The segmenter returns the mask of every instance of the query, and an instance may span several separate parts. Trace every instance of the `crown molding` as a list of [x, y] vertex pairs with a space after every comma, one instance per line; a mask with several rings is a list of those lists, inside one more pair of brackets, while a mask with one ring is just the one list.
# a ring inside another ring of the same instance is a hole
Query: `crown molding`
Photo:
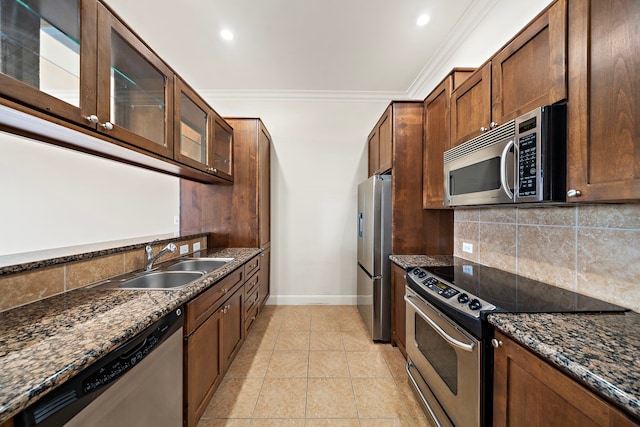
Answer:
[[452, 69], [451, 60], [455, 53], [477, 27], [495, 7], [499, 0], [478, 0], [473, 2], [461, 17], [458, 22], [452, 29], [446, 39], [447, 41], [436, 53], [433, 57], [428, 60], [425, 66], [407, 90], [407, 95], [412, 98], [417, 98], [424, 99], [433, 89]]
[[215, 101], [254, 101], [261, 102], [268, 101], [305, 102], [348, 103], [372, 103], [389, 102], [392, 100], [405, 100], [409, 99], [408, 92], [404, 91], [334, 91], [312, 90], [196, 90], [204, 99]]

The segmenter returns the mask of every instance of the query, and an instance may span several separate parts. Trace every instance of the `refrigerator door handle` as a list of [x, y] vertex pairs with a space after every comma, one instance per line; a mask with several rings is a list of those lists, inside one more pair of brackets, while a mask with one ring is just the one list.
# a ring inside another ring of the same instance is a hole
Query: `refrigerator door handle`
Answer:
[[363, 237], [363, 214], [364, 213], [360, 212], [358, 214], [358, 237]]

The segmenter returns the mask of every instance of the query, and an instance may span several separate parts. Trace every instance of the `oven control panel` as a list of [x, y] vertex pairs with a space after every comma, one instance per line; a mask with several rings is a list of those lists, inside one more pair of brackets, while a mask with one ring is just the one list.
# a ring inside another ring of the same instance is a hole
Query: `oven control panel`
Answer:
[[434, 298], [458, 310], [466, 313], [476, 318], [480, 318], [480, 311], [491, 311], [496, 309], [495, 306], [462, 289], [457, 288], [453, 285], [434, 275], [418, 267], [409, 271], [407, 275], [407, 280], [414, 283], [424, 291], [416, 290], [425, 298], [430, 299]]

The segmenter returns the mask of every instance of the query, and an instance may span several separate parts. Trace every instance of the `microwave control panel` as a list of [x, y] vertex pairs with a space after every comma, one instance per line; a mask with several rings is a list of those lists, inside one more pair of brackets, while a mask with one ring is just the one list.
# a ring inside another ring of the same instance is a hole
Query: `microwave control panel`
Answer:
[[518, 159], [519, 169], [519, 178], [518, 195], [519, 197], [530, 196], [536, 196], [537, 192], [537, 174], [538, 170], [537, 165], [537, 132], [533, 132], [518, 139], [519, 151]]

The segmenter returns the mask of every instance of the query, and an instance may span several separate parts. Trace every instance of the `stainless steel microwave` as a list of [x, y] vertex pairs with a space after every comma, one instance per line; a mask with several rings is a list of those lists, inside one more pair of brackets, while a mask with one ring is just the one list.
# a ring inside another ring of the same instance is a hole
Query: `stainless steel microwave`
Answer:
[[540, 107], [488, 132], [451, 149], [444, 153], [444, 205], [449, 206], [482, 205], [561, 201], [565, 201], [566, 183], [566, 105], [549, 105]]

